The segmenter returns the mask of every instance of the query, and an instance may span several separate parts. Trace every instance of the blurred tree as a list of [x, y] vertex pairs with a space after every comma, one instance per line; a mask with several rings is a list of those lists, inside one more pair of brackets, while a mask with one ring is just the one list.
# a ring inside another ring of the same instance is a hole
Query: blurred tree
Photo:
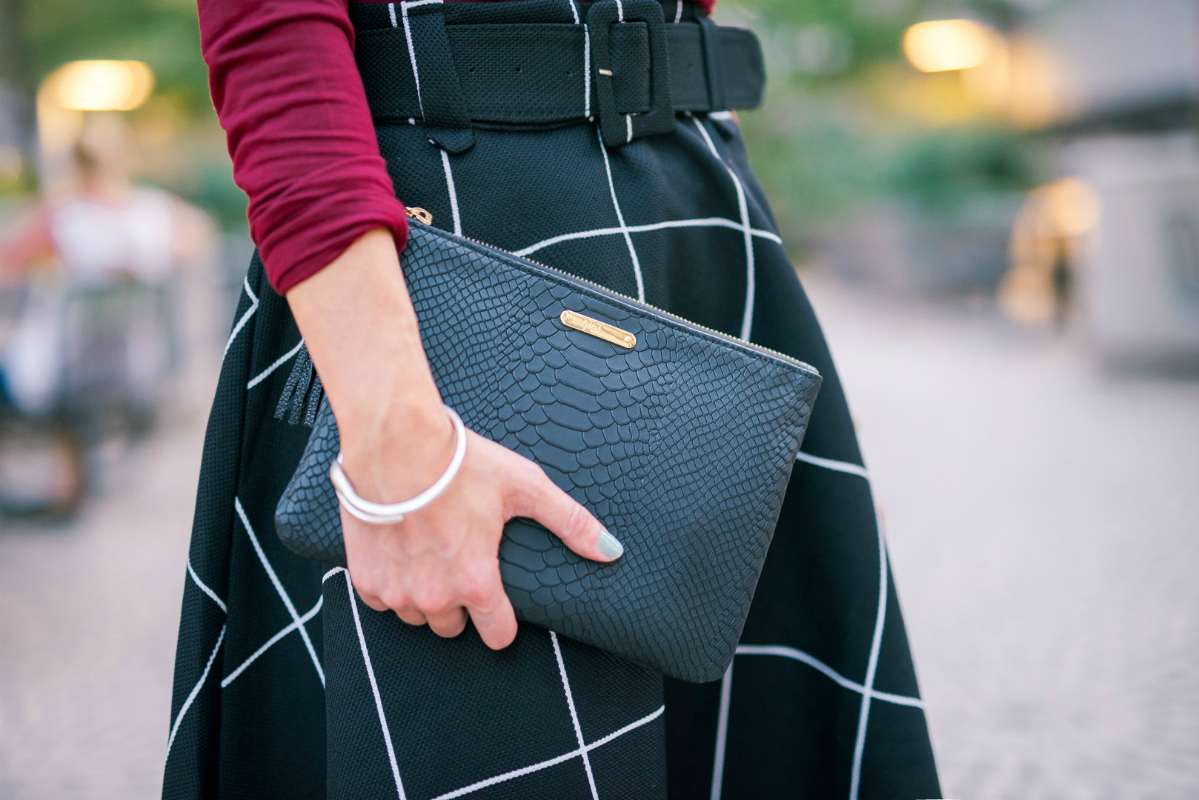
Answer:
[[907, 141], [898, 150], [893, 163], [884, 178], [887, 190], [908, 198], [924, 211], [940, 215], [950, 215], [963, 208], [975, 196], [993, 194], [1021, 194], [1036, 185], [1036, 177], [1024, 136], [1009, 130], [993, 127], [969, 127], [961, 129], [933, 131]]
[[848, 219], [880, 197], [914, 202], [925, 214], [950, 214], [963, 197], [1007, 193], [1030, 186], [1032, 176], [1023, 135], [996, 119], [984, 124], [971, 109], [948, 109], [939, 120], [924, 112], [933, 105], [951, 103], [960, 86], [957, 74], [918, 75], [903, 58], [900, 44], [906, 27], [925, 19], [972, 15], [1004, 31], [1019, 25], [1024, 13], [1018, 4], [1002, 0], [838, 0], [724, 0], [716, 11], [726, 22], [753, 28], [763, 41], [769, 79], [767, 101], [761, 110], [742, 115], [742, 127], [756, 171], [774, 204], [790, 248], [802, 250], [809, 238]]
[[88, 2], [73, 0], [38, 0], [28, 6], [26, 24], [32, 63], [30, 69], [38, 80], [54, 68], [67, 61], [82, 59], [136, 59], [148, 63], [156, 75], [156, 94], [173, 94], [192, 114], [201, 114], [210, 108], [207, 91], [205, 67], [200, 56], [198, 27], [195, 4], [192, 0], [95, 0]]
[[29, 152], [33, 145], [33, 100], [38, 84], [47, 74], [67, 61], [90, 59], [130, 59], [146, 62], [155, 74], [155, 89], [149, 104], [128, 115], [138, 135], [141, 179], [156, 183], [208, 209], [224, 226], [239, 227], [245, 224], [245, 197], [233, 183], [221, 135], [208, 94], [206, 69], [201, 57], [195, 0], [35, 0], [0, 0], [0, 83], [21, 86], [28, 105]]
[[7, 90], [6, 96], [0, 96], [0, 103], [9, 102], [17, 130], [17, 140], [15, 144], [20, 153], [23, 183], [28, 185], [32, 180], [32, 166], [35, 162], [34, 153], [35, 134], [34, 111], [35, 82], [30, 45], [27, 37], [26, 18], [26, 6], [24, 0], [0, 0], [0, 90]]

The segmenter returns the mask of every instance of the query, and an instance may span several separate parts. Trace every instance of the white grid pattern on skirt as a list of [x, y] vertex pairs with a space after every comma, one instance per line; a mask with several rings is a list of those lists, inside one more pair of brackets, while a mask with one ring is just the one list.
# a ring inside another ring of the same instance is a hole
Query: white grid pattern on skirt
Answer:
[[[862, 696], [852, 767], [849, 800], [857, 800], [871, 700], [876, 700], [911, 707], [924, 707], [920, 699], [878, 691], [873, 688], [877, 668], [886, 609], [886, 555], [882, 527], [876, 516], [880, 559], [879, 604], [866, 674], [861, 684], [848, 679], [809, 654], [785, 645], [742, 645], [737, 648], [736, 656], [775, 656], [808, 665], [846, 689]], [[754, 238], [764, 238], [781, 245], [781, 239], [771, 232], [751, 227], [744, 190], [738, 176], [729, 168], [737, 192], [741, 221], [719, 218], [670, 221], [638, 226], [625, 225], [606, 151], [601, 142], [609, 187], [620, 227], [588, 230], [555, 236], [516, 252], [523, 256], [565, 241], [611, 235], [623, 235], [629, 248], [640, 299], [645, 299], [638, 257], [630, 235], [684, 227], [723, 227], [743, 232], [746, 242], [747, 295], [742, 334], [747, 340], [752, 326], [753, 298]], [[583, 742], [564, 665], [559, 658], [561, 674], [580, 747], [553, 759], [516, 769], [440, 796], [432, 800], [449, 800], [580, 757], [585, 761], [593, 800], [598, 800], [587, 753], [657, 718], [664, 712], [662, 708], [590, 744]], [[296, 612], [250, 528], [239, 500], [235, 500], [236, 509], [268, 574], [292, 616], [294, 621], [276, 634], [222, 682], [224, 687], [291, 631], [300, 631], [323, 684], [325, 678], [304, 626], [321, 608], [320, 602], [302, 617]], [[731, 664], [722, 682], [711, 796], [713, 800], [720, 798], [733, 683], [733, 668]], [[406, 800], [365, 640], [358, 617], [353, 588], [349, 589], [365, 665], [369, 674], [399, 796]], [[868, 473], [860, 465], [800, 453], [797, 461], [870, 481]], [[202, 686], [226, 632], [223, 626], [206, 667], [173, 723], [167, 753], [183, 718]], [[252, 389], [299, 352], [303, 339], [249, 382], [246, 389]], [[232, 331], [225, 352], [259, 306], [258, 299], [246, 281], [244, 288], [252, 303]], [[188, 571], [197, 586], [222, 607], [223, 603], [199, 578], [188, 563]], [[713, 156], [721, 157], [699, 119], [694, 121]], [[340, 566], [325, 573], [324, 582], [337, 573], [345, 573], [349, 588], [349, 575]], [[446, 163], [447, 189], [457, 199]], [[460, 232], [460, 221], [455, 214], [455, 232]], [[560, 653], [556, 635], [552, 634], [556, 653]], [[711, 115], [726, 120], [727, 115]]]
[[296, 355], [304, 345], [304, 340], [301, 338], [299, 342], [274, 362], [248, 382], [246, 388], [249, 390], [260, 384], [276, 370]]
[[[849, 800], [857, 800], [860, 786], [861, 768], [871, 701], [878, 700], [910, 707], [923, 708], [923, 702], [918, 698], [877, 691], [873, 688], [881, 647], [887, 600], [887, 563], [883, 528], [876, 509], [875, 517], [879, 549], [880, 574], [878, 608], [865, 678], [861, 684], [844, 677], [818, 659], [798, 649], [783, 645], [739, 645], [735, 656], [774, 656], [790, 659], [812, 667], [841, 686], [862, 696], [852, 764]], [[711, 800], [720, 800], [727, 732], [728, 709], [731, 702], [732, 682], [732, 664], [722, 682]], [[797, 461], [870, 481], [869, 473], [861, 465], [815, 456], [802, 452], [797, 455]]]
[[272, 584], [280, 597], [292, 619], [296, 629], [299, 633], [308, 652], [322, 686], [325, 687], [325, 676], [311, 639], [290, 597], [266, 556], [255, 534], [239, 498], [235, 497], [234, 504], [235, 510], [245, 529], [248, 537]]
[[[654, 720], [664, 712], [664, 706], [649, 714], [589, 744], [584, 740], [560, 647], [555, 633], [551, 632], [550, 636], [573, 726], [579, 744], [578, 748], [554, 758], [497, 775], [438, 796], [432, 800], [450, 800], [578, 758], [582, 759], [588, 778], [589, 787], [593, 800], [599, 797], [590, 765], [588, 754], [593, 750], [609, 743], [619, 737]], [[348, 571], [339, 566], [325, 573], [322, 580], [326, 581], [334, 575], [344, 574], [364, 664], [372, 690], [389, 759], [400, 800], [406, 799], [382, 701], [370, 657], [368, 645], [357, 608], [358, 600], [350, 582]]]
[[[739, 645], [736, 656], [771, 656], [784, 658], [808, 665], [844, 688], [863, 696], [851, 780], [851, 800], [856, 800], [870, 699], [905, 706], [923, 708], [921, 699], [873, 690], [873, 677], [877, 668], [878, 646], [872, 646], [866, 680], [860, 684], [844, 677], [818, 659], [797, 649], [782, 645]], [[580, 745], [578, 749], [549, 760], [510, 771], [440, 796], [433, 800], [449, 800], [580, 757], [624, 734], [653, 720], [663, 712], [662, 708], [591, 744], [583, 743], [564, 665], [559, 659], [560, 672]], [[712, 788], [712, 800], [719, 800], [732, 687], [732, 664], [722, 684]], [[322, 598], [311, 610], [278, 632], [221, 683], [223, 689], [276, 643], [314, 617], [321, 610]], [[226, 632], [223, 625], [207, 665], [173, 723], [168, 743], [167, 756], [183, 718], [203, 685]], [[798, 460], [837, 472], [869, 478], [862, 467], [849, 463], [820, 458], [801, 453]], [[374, 691], [378, 692], [366, 642], [355, 605], [354, 615], [368, 676]], [[885, 576], [881, 579], [882, 598], [876, 624], [875, 642], [879, 639], [885, 612], [886, 593], [885, 554], [882, 568]], [[199, 588], [224, 611], [224, 603], [195, 573], [188, 562], [188, 573]], [[388, 751], [397, 785], [397, 796], [405, 800], [393, 749], [389, 746]], [[380, 698], [376, 694], [377, 707], [386, 744], [391, 745]], [[340, 573], [348, 574], [344, 568], [336, 567], [323, 574], [322, 583]], [[561, 653], [555, 634], [551, 633], [556, 653]], [[594, 799], [598, 797], [589, 769], [588, 771]], [[351, 603], [357, 600], [350, 588]]]
[[746, 294], [740, 338], [749, 342], [752, 326], [755, 291], [755, 260], [753, 236], [753, 230], [750, 224], [748, 206], [745, 190], [740, 179], [732, 168], [725, 164], [707, 131], [699, 119], [691, 118], [712, 155], [725, 168], [733, 182], [736, 191], [745, 245], [746, 257]]
[[247, 310], [235, 324], [228, 338], [222, 357], [226, 356], [230, 347], [242, 329], [254, 314], [259, 306], [259, 299], [252, 290], [248, 282], [248, 274], [244, 280], [244, 290], [251, 301], [251, 305], [247, 309]]

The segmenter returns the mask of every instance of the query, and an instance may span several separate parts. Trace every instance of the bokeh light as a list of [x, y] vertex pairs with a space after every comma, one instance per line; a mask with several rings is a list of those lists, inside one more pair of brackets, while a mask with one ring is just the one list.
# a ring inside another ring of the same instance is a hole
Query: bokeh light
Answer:
[[138, 61], [90, 60], [68, 62], [47, 76], [44, 86], [55, 103], [65, 109], [84, 111], [128, 111], [138, 108], [147, 100], [153, 90], [154, 78], [152, 71], [145, 63]]
[[1061, 236], [1073, 237], [1082, 236], [1094, 229], [1100, 219], [1100, 201], [1097, 193], [1088, 183], [1078, 178], [1067, 177], [1042, 187], [1046, 200], [1047, 210], [1053, 226]]
[[903, 50], [910, 63], [922, 72], [939, 72], [968, 69], [984, 65], [1002, 46], [1002, 37], [992, 28], [976, 21], [968, 19], [945, 19], [918, 23], [908, 28], [903, 37]]

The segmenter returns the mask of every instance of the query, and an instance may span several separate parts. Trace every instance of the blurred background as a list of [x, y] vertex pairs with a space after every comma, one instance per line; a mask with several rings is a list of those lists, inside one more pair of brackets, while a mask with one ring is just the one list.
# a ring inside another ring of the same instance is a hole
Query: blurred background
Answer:
[[[755, 29], [765, 43], [770, 81], [766, 107], [740, 116], [753, 161], [840, 364], [883, 516], [947, 798], [1191, 798], [1199, 795], [1199, 160], [1199, 3], [1192, 0], [720, 0], [718, 20]], [[244, 208], [209, 100], [191, 0], [0, 0], [0, 786], [0, 798], [157, 797], [167, 730], [175, 633], [203, 430], [223, 346], [250, 251]]]

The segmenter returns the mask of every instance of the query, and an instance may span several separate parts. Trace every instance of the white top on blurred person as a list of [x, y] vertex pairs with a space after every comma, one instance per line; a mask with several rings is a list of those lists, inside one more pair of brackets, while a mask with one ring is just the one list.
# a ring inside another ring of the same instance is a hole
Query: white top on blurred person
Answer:
[[86, 128], [71, 151], [78, 176], [77, 189], [61, 201], [45, 206], [11, 241], [0, 247], [0, 269], [21, 278], [46, 261], [55, 261], [68, 285], [97, 287], [119, 282], [160, 283], [181, 267], [209, 253], [215, 238], [212, 224], [204, 213], [161, 189], [135, 186], [130, 179], [126, 156], [127, 138], [123, 122], [114, 117], [100, 116]]
[[126, 169], [124, 123], [116, 117], [96, 117], [72, 149], [79, 183], [69, 196], [55, 203], [47, 203], [7, 246], [0, 246], [0, 273], [7, 273], [10, 281], [27, 284], [29, 289], [13, 332], [0, 346], [0, 400], [12, 403], [25, 414], [36, 415], [49, 412], [69, 389], [68, 374], [76, 374], [80, 365], [120, 383], [129, 397], [144, 405], [150, 404], [170, 367], [169, 334], [153, 303], [131, 304], [121, 315], [116, 347], [99, 354], [89, 351], [90, 331], [72, 311], [72, 299], [86, 298], [91, 291], [124, 285], [159, 288], [181, 267], [206, 255], [215, 241], [214, 228], [204, 213], [162, 190], [134, 186]]

